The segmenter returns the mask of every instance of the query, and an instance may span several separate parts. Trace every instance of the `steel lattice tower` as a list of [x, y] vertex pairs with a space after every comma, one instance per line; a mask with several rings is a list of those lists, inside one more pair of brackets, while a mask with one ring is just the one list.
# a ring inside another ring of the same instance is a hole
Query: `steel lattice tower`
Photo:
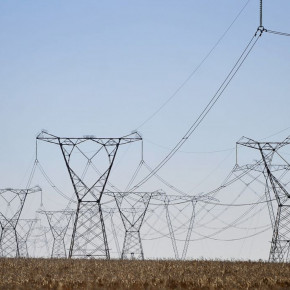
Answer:
[[53, 243], [51, 255], [51, 258], [65, 258], [67, 257], [67, 253], [65, 243], [65, 239], [67, 231], [73, 215], [75, 214], [75, 212], [70, 210], [53, 211], [49, 211], [43, 210], [38, 213], [45, 214], [53, 237]]
[[13, 188], [0, 189], [0, 197], [2, 201], [2, 205], [5, 205], [5, 210], [1, 205], [0, 218], [1, 231], [0, 242], [0, 255], [4, 257], [21, 257], [20, 249], [21, 239], [19, 245], [19, 237], [17, 233], [17, 225], [26, 200], [27, 195], [33, 193], [41, 191], [41, 187], [37, 186], [29, 189], [11, 189]]
[[[29, 242], [30, 242], [31, 252], [31, 256], [34, 257], [40, 256], [45, 257], [49, 257], [51, 256], [51, 252], [49, 248], [49, 244], [47, 236], [48, 232], [49, 234], [50, 229], [41, 225], [41, 221], [40, 221], [38, 226], [33, 229], [34, 230]], [[36, 252], [41, 251], [40, 255]]]
[[[172, 213], [172, 208], [176, 208], [177, 204], [191, 204], [191, 214], [188, 220], [188, 227], [186, 233], [186, 237], [184, 240], [183, 251], [182, 249], [181, 260], [185, 260], [186, 258], [193, 230], [195, 218], [195, 211], [196, 205], [198, 201], [204, 201], [213, 200], [217, 201], [216, 199], [207, 194], [202, 194], [193, 196], [187, 195], [179, 196], [181, 195], [170, 195], [164, 194], [161, 198], [157, 198], [164, 206], [165, 208], [166, 220], [173, 249], [175, 258], [178, 261], [180, 258], [175, 236], [175, 232], [173, 228], [171, 217]], [[182, 224], [186, 225], [187, 221]]]
[[[290, 136], [282, 142], [260, 142], [244, 137], [236, 144], [258, 150], [261, 156], [261, 161], [258, 161], [254, 169], [263, 173], [266, 181], [266, 186], [265, 191], [273, 232], [269, 257], [269, 261], [274, 262], [290, 262], [290, 195], [287, 186], [290, 180], [287, 174], [290, 170], [290, 164], [283, 155], [280, 149], [290, 144]], [[272, 202], [273, 198], [277, 203], [277, 211], [275, 215], [274, 206]], [[245, 166], [246, 170], [252, 166]]]
[[37, 220], [38, 219], [19, 219], [17, 226], [17, 235], [18, 239], [19, 251], [20, 257], [29, 257], [28, 246], [28, 240], [30, 236], [34, 226], [36, 224]]
[[121, 257], [121, 259], [139, 259], [144, 260], [144, 255], [141, 238], [140, 231], [143, 222], [151, 199], [155, 195], [159, 195], [159, 192], [132, 192], [130, 193], [114, 193], [114, 195], [119, 212], [121, 218], [125, 229], [125, 235]]
[[[58, 137], [43, 131], [37, 136], [37, 140], [45, 141], [59, 146], [61, 150], [77, 200], [77, 206], [70, 248], [69, 251], [69, 257], [99, 257], [109, 259], [110, 257], [108, 244], [101, 204], [102, 197], [107, 184], [108, 180], [119, 146], [142, 140], [141, 136], [136, 132], [129, 135], [118, 138], [97, 138], [91, 135], [78, 138], [72, 137]], [[84, 174], [89, 166], [92, 166], [93, 159], [104, 153], [108, 159], [108, 164], [98, 176], [95, 176], [94, 182], [89, 186], [84, 180]], [[76, 151], [82, 155], [87, 161], [86, 167], [82, 175], [78, 174], [71, 161], [73, 156]], [[82, 148], [83, 145], [88, 142], [96, 148], [94, 152], [90, 157]]]

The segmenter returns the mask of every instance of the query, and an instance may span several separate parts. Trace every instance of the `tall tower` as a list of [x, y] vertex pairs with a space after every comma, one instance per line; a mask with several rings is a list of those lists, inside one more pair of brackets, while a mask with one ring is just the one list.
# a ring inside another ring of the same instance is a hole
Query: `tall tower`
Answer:
[[[77, 207], [74, 222], [72, 237], [69, 252], [69, 257], [97, 257], [110, 259], [110, 255], [102, 210], [102, 197], [108, 181], [119, 147], [137, 141], [142, 140], [141, 136], [136, 132], [119, 138], [100, 138], [90, 135], [79, 137], [58, 137], [43, 131], [37, 136], [37, 140], [39, 140], [58, 145], [64, 158], [65, 163], [77, 200]], [[94, 172], [90, 180], [86, 179], [89, 169], [95, 169], [93, 161], [97, 160], [102, 165], [102, 169]], [[79, 163], [74, 163], [74, 158], [82, 158], [85, 162], [84, 171], [78, 171]], [[90, 145], [91, 151], [87, 149], [86, 145]]]
[[[244, 146], [259, 151], [261, 158], [261, 160], [256, 164], [260, 166], [255, 166], [255, 170], [259, 170], [264, 175], [266, 183], [265, 187], [265, 192], [271, 221], [273, 230], [269, 257], [269, 261], [274, 262], [290, 262], [290, 196], [289, 192], [290, 172], [290, 162], [288, 162], [287, 157], [283, 153], [283, 149], [285, 150], [286, 146], [290, 145], [290, 137], [287, 137], [283, 142], [260, 142], [244, 137], [239, 142], [238, 140], [237, 145]], [[277, 201], [275, 206], [273, 200]], [[251, 168], [248, 165], [247, 168]]]

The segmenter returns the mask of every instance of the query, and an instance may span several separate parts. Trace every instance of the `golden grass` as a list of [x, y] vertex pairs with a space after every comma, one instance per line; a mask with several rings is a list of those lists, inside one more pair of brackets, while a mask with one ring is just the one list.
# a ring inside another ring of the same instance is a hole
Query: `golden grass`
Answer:
[[53, 259], [10, 259], [2, 258], [0, 261], [0, 289], [187, 289], [275, 289], [290, 288], [290, 264], [275, 264], [260, 262], [203, 261], [181, 261], [161, 260], [151, 261], [85, 260]]

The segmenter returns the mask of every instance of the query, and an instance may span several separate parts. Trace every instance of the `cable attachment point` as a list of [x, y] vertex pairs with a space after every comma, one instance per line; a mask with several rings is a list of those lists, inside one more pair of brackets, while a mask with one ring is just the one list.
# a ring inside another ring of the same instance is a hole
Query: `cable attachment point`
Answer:
[[264, 26], [259, 26], [257, 29], [256, 33], [255, 34], [256, 37], [259, 31], [260, 32], [260, 36], [259, 34], [260, 37], [263, 33], [263, 32], [267, 32], [267, 29], [264, 28]]

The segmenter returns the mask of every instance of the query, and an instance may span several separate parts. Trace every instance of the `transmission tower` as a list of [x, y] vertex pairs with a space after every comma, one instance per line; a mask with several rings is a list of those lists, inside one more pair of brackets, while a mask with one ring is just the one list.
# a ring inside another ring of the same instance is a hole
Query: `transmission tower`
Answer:
[[121, 257], [121, 259], [133, 259], [144, 260], [144, 255], [141, 238], [140, 231], [143, 222], [151, 199], [155, 195], [159, 195], [159, 192], [132, 192], [130, 193], [114, 193], [114, 195], [119, 212], [121, 218], [125, 229], [125, 235]]
[[29, 257], [28, 246], [28, 239], [29, 239], [33, 229], [35, 225], [38, 220], [36, 219], [19, 219], [17, 226], [17, 235], [18, 239], [19, 251], [20, 257]]
[[51, 258], [65, 258], [67, 257], [67, 253], [65, 243], [65, 239], [67, 231], [73, 215], [75, 214], [75, 212], [70, 210], [54, 211], [47, 211], [43, 210], [38, 213], [45, 214], [53, 237], [53, 243], [51, 255]]
[[33, 234], [31, 234], [31, 238], [29, 240], [30, 245], [32, 254], [32, 257], [49, 257], [51, 256], [51, 252], [47, 235], [49, 234], [50, 230], [50, 229], [41, 225], [41, 220], [39, 224], [36, 228], [35, 226], [34, 229]]
[[192, 232], [193, 230], [195, 215], [195, 207], [198, 200], [206, 199], [210, 198], [206, 196], [202, 197], [180, 196], [170, 196], [166, 195], [164, 200], [164, 204], [166, 212], [166, 219], [170, 237], [174, 251], [175, 259], [179, 260], [179, 254], [176, 242], [175, 234], [173, 228], [171, 219], [170, 214], [169, 206], [170, 206], [172, 202], [173, 207], [175, 203], [181, 202], [182, 204], [186, 203], [190, 203], [192, 206], [192, 210], [187, 231], [187, 233], [182, 253], [181, 259], [184, 260], [186, 257]]
[[[244, 137], [239, 141], [238, 140], [237, 145], [244, 146], [253, 149], [258, 150], [261, 156], [261, 161], [256, 162], [257, 166], [255, 166], [254, 170], [262, 172], [266, 181], [265, 193], [268, 205], [269, 212], [273, 230], [269, 257], [269, 261], [274, 262], [290, 262], [290, 198], [289, 189], [286, 188], [289, 184], [289, 177], [290, 165], [286, 158], [281, 151], [282, 147], [284, 150], [286, 146], [290, 144], [290, 136], [282, 142], [260, 142]], [[277, 206], [277, 211], [275, 215], [273, 200], [276, 200]], [[246, 170], [251, 167], [246, 164], [245, 168]]]
[[[179, 195], [171, 195], [165, 194], [159, 197], [155, 197], [155, 200], [157, 200], [163, 204], [165, 208], [166, 220], [173, 249], [175, 258], [177, 260], [180, 258], [179, 251], [178, 251], [176, 235], [177, 234], [176, 230], [180, 227], [177, 225], [173, 226], [172, 221], [172, 215], [174, 221], [178, 215], [182, 213], [187, 207], [191, 205], [191, 210], [190, 217], [188, 220], [188, 225], [186, 232], [186, 237], [184, 240], [179, 238], [178, 241], [184, 241], [181, 259], [185, 261], [188, 250], [195, 219], [195, 210], [197, 202], [202, 201], [219, 201], [213, 197], [208, 194], [201, 194], [193, 196], [185, 194], [183, 196]], [[186, 218], [184, 214], [182, 221], [184, 227], [187, 223], [183, 221]], [[174, 210], [177, 211], [177, 215], [174, 216], [173, 214]], [[180, 210], [177, 205], [181, 205], [182, 207]]]
[[0, 223], [1, 227], [0, 246], [0, 255], [4, 257], [20, 257], [21, 255], [20, 250], [19, 237], [17, 233], [17, 226], [27, 195], [33, 193], [41, 191], [41, 187], [37, 186], [29, 189], [11, 189], [13, 188], [0, 189], [0, 197], [2, 201], [0, 209]]
[[[43, 131], [37, 136], [37, 140], [41, 140], [47, 142], [58, 145], [61, 150], [77, 200], [77, 207], [69, 253], [69, 257], [99, 257], [109, 259], [110, 257], [106, 233], [101, 204], [102, 197], [107, 184], [108, 180], [119, 146], [142, 140], [141, 136], [136, 132], [126, 136], [118, 138], [98, 138], [90, 135], [78, 138], [62, 137], [55, 136]], [[101, 174], [97, 175], [96, 171], [93, 177], [95, 181], [89, 185], [87, 181], [84, 180], [89, 167], [94, 168], [93, 161], [99, 158], [99, 163], [102, 163], [103, 167]], [[82, 174], [77, 173], [76, 168], [79, 164], [73, 165], [73, 158], [75, 152], [79, 152], [78, 157], [81, 156], [86, 159], [86, 165]], [[89, 156], [84, 146], [89, 143], [94, 146], [94, 152]], [[108, 161], [107, 165], [103, 166], [105, 155]]]

